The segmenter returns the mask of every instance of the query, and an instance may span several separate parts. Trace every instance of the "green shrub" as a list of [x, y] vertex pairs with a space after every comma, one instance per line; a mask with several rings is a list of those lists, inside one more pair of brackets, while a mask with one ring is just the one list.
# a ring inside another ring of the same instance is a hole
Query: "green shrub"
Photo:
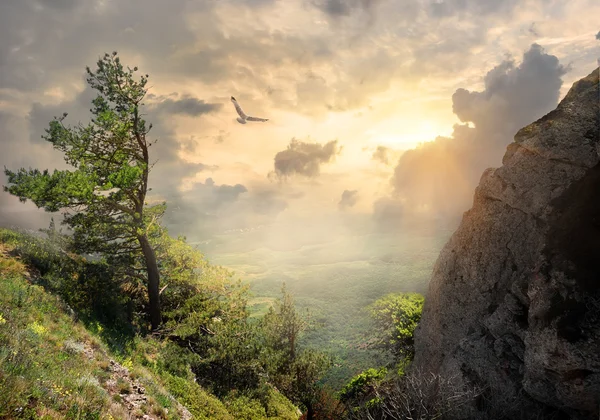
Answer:
[[278, 391], [269, 386], [264, 399], [264, 404], [267, 416], [269, 419], [292, 420], [296, 420], [298, 417], [298, 408], [291, 403], [291, 401]]
[[264, 420], [267, 416], [266, 411], [261, 402], [244, 395], [235, 396], [235, 392], [232, 396], [228, 396], [224, 400], [225, 405], [229, 413], [233, 415], [235, 419], [244, 420]]
[[170, 392], [193, 414], [195, 419], [200, 420], [234, 420], [234, 419], [220, 400], [206, 392], [197, 384], [188, 380], [170, 375], [167, 375], [167, 387]]
[[375, 405], [379, 402], [378, 398], [374, 395], [375, 387], [384, 380], [388, 372], [386, 368], [382, 367], [379, 370], [371, 368], [353, 377], [343, 388], [339, 394], [340, 401], [344, 403], [350, 408], [355, 408], [361, 405], [365, 404], [369, 406]]

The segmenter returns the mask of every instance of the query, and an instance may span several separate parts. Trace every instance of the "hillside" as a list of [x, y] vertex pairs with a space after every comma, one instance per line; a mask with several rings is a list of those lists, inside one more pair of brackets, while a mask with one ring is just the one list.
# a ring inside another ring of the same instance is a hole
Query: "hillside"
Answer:
[[[272, 388], [266, 394], [266, 400], [258, 401], [245, 396], [232, 394], [220, 400], [197, 384], [192, 378], [169, 373], [158, 357], [164, 350], [165, 342], [149, 337], [128, 339], [106, 329], [97, 317], [73, 311], [58, 294], [48, 292], [53, 289], [51, 276], [42, 276], [38, 268], [24, 263], [33, 261], [43, 270], [53, 257], [48, 248], [34, 237], [1, 228], [0, 233], [0, 419], [218, 419], [271, 419], [290, 420], [298, 418], [298, 409]], [[79, 292], [71, 288], [70, 293]]]

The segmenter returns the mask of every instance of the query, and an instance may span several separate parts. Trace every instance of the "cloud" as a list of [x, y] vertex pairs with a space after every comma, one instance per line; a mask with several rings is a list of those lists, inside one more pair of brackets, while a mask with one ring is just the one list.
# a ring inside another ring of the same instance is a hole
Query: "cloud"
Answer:
[[396, 196], [404, 200], [405, 207], [435, 216], [455, 217], [471, 205], [473, 191], [483, 171], [488, 167], [499, 166], [507, 145], [512, 142], [514, 135], [520, 128], [541, 117], [557, 105], [562, 83], [561, 77], [568, 71], [555, 56], [545, 53], [541, 46], [533, 43], [518, 66], [513, 59], [507, 59], [489, 71], [483, 80], [485, 88], [481, 91], [472, 91], [457, 89], [453, 96], [453, 111], [464, 124], [455, 125], [452, 137], [440, 137], [402, 155], [390, 181]]
[[176, 191], [167, 192], [165, 195], [169, 208], [177, 214], [177, 219], [169, 218], [166, 219], [167, 224], [176, 225], [187, 225], [194, 224], [199, 217], [203, 218], [208, 217], [216, 217], [234, 203], [240, 199], [241, 195], [247, 193], [248, 189], [244, 185], [240, 184], [231, 185], [225, 184], [217, 185], [211, 177], [205, 179], [204, 183], [200, 182], [196, 183], [192, 189], [183, 193]]
[[[144, 52], [144, 61], [163, 66], [169, 62], [165, 58], [171, 55], [173, 45], [186, 45], [196, 38], [186, 23], [186, 14], [198, 8], [206, 8], [206, 5], [192, 4], [185, 0], [175, 0], [168, 2], [135, 0], [124, 2], [98, 2], [91, 0], [71, 1], [67, 0], [53, 1], [22, 0], [17, 2], [0, 2], [0, 81], [0, 86], [33, 92], [63, 82], [70, 82], [85, 66], [93, 62], [102, 54], [118, 46], [120, 51], [124, 50], [134, 53]], [[154, 29], [158, 27], [169, 29], [159, 33]]]
[[321, 164], [327, 163], [333, 160], [335, 156], [341, 152], [341, 148], [338, 144], [337, 140], [330, 141], [323, 145], [318, 143], [303, 142], [293, 138], [290, 142], [287, 149], [279, 152], [275, 155], [274, 162], [274, 174], [278, 177], [283, 178], [292, 176], [296, 174], [311, 178], [319, 175]]
[[[46, 105], [34, 102], [25, 118], [0, 110], [0, 164], [5, 165], [13, 171], [21, 167], [31, 167], [43, 169], [65, 169], [70, 168], [64, 161], [63, 156], [52, 148], [51, 144], [41, 138], [52, 119], [67, 112], [66, 125], [88, 124], [91, 116], [89, 110], [97, 92], [88, 86], [72, 99]], [[190, 162], [184, 158], [189, 150], [189, 142], [176, 136], [170, 117], [174, 113], [184, 113], [191, 115], [207, 112], [217, 106], [196, 98], [186, 97], [182, 100], [169, 98], [155, 105], [149, 105], [143, 111], [147, 120], [155, 124], [147, 139], [151, 141], [157, 139], [150, 149], [150, 160], [154, 165], [150, 174], [150, 200], [154, 196], [163, 196], [177, 189], [185, 178], [192, 178], [201, 172], [218, 170], [218, 166], [196, 162]], [[49, 217], [36, 209], [31, 203], [23, 205], [3, 191], [0, 195], [0, 224], [19, 224], [25, 226], [47, 225]], [[216, 187], [210, 198], [212, 203], [233, 201], [246, 190], [242, 185]], [[3, 173], [0, 179], [5, 182]], [[60, 219], [59, 214], [54, 217]]]
[[477, 16], [483, 16], [495, 14], [505, 14], [511, 12], [515, 6], [519, 3], [518, 0], [431, 0], [429, 12], [434, 17], [447, 17], [457, 15], [462, 15], [468, 13]]
[[600, 40], [600, 30], [596, 35], [596, 39], [599, 40]]
[[[172, 114], [200, 115], [218, 108], [219, 104], [208, 103], [203, 100], [191, 97], [186, 97], [182, 99], [160, 98], [161, 102], [149, 104], [143, 111], [148, 122], [153, 123], [153, 127], [148, 136], [149, 141], [158, 140], [149, 149], [151, 163], [156, 163], [150, 174], [150, 182], [153, 192], [160, 193], [177, 187], [184, 178], [192, 177], [200, 172], [208, 170], [213, 171], [219, 168], [214, 165], [187, 161], [182, 156], [189, 150], [191, 142], [177, 137], [170, 118]], [[30, 125], [31, 142], [43, 144], [45, 148], [50, 148], [50, 144], [40, 138], [50, 121], [56, 116], [60, 116], [64, 112], [68, 113], [65, 123], [72, 126], [81, 123], [87, 125], [91, 117], [90, 109], [92, 99], [96, 97], [97, 92], [88, 86], [72, 100], [50, 105], [33, 104], [28, 117]], [[31, 162], [33, 166], [47, 165], [54, 162], [49, 162], [41, 155], [37, 160]], [[21, 148], [12, 157], [29, 154], [27, 148]], [[152, 101], [158, 98], [148, 95]]]
[[[117, 50], [124, 62], [150, 73], [150, 90], [158, 95], [148, 98], [145, 114], [154, 127], [149, 137], [159, 140], [150, 150], [154, 165], [150, 181], [155, 197], [170, 197], [185, 205], [188, 213], [178, 213], [182, 233], [191, 233], [195, 225], [205, 233], [261, 225], [280, 215], [308, 214], [321, 234], [325, 212], [341, 220], [337, 207], [340, 192], [350, 185], [360, 191], [360, 201], [342, 218], [355, 219], [362, 204], [381, 189], [380, 178], [398, 163], [400, 152], [392, 149], [372, 158], [390, 164], [358, 173], [352, 156], [338, 163], [350, 176], [326, 174], [315, 180], [346, 142], [359, 142], [363, 132], [378, 125], [405, 102], [433, 110], [422, 118], [436, 118], [439, 107], [461, 83], [472, 83], [481, 62], [494, 63], [506, 51], [514, 51], [531, 37], [526, 31], [532, 21], [546, 39], [569, 38], [579, 32], [597, 33], [594, 20], [579, 20], [584, 3], [568, 8], [558, 5], [534, 7], [530, 13], [513, 13], [517, 0], [440, 0], [411, 1], [321, 0], [281, 2], [273, 0], [165, 1], [157, 0], [102, 1], [92, 0], [0, 0], [0, 111], [11, 117], [0, 117], [0, 166], [55, 168], [65, 163], [40, 136], [53, 116], [68, 112], [67, 123], [88, 122], [92, 91], [85, 89], [84, 66], [93, 66], [102, 53]], [[502, 101], [515, 102], [516, 93], [509, 94], [501, 85], [516, 83], [527, 93], [526, 82], [504, 77], [521, 68], [514, 62], [494, 75], [488, 87], [456, 94], [456, 113], [464, 118], [448, 141], [438, 140], [406, 156], [392, 184], [395, 196], [377, 203], [378, 220], [404, 219], [415, 207], [422, 211], [437, 202], [446, 213], [471, 201], [472, 188], [487, 161], [495, 165], [511, 137], [520, 113], [526, 116], [549, 100], [539, 88], [533, 88], [522, 98], [525, 105], [511, 113], [503, 108]], [[232, 122], [231, 109], [218, 109], [221, 99], [239, 91], [245, 108], [273, 116], [274, 123], [251, 132]], [[274, 146], [279, 138], [289, 139], [294, 132], [323, 139], [342, 138], [329, 158], [324, 141], [318, 150]], [[305, 176], [309, 182], [280, 184], [268, 182], [262, 174], [272, 169], [278, 177]], [[9, 198], [0, 203], [15, 218], [28, 207]], [[592, 51], [583, 41], [573, 41], [570, 54]], [[344, 120], [343, 111], [364, 112], [363, 118]], [[487, 118], [478, 108], [483, 107], [500, 118]], [[185, 193], [181, 191], [200, 178], [203, 182]], [[385, 98], [395, 98], [393, 106], [383, 105]], [[553, 44], [553, 54], [561, 54], [560, 44]], [[575, 56], [574, 66], [587, 65]], [[475, 155], [483, 157], [480, 165], [474, 163]], [[442, 166], [432, 170], [427, 160]], [[361, 158], [368, 162], [374, 149]], [[291, 197], [291, 189], [305, 197]], [[206, 178], [213, 178], [215, 185], [207, 185]], [[201, 125], [191, 119], [202, 116]], [[284, 231], [272, 230], [273, 238]], [[477, 94], [487, 92], [490, 98]]]
[[270, 224], [274, 221], [274, 216], [284, 211], [288, 206], [285, 193], [266, 185], [255, 185], [251, 189], [241, 184], [218, 184], [212, 178], [208, 178], [203, 182], [196, 183], [192, 189], [184, 192], [172, 191], [164, 197], [169, 205], [163, 221], [172, 234], [192, 235], [196, 238], [210, 239], [215, 235], [232, 230], [247, 230]]
[[375, 222], [378, 229], [389, 230], [387, 229], [399, 227], [402, 224], [405, 213], [405, 209], [403, 203], [398, 199], [387, 197], [382, 197], [374, 202], [372, 218]]
[[372, 160], [378, 161], [386, 165], [389, 164], [389, 158], [388, 153], [389, 155], [390, 149], [387, 147], [383, 146], [379, 145], [381, 146], [377, 146], [376, 150], [373, 152], [372, 156]]
[[539, 31], [536, 26], [536, 22], [532, 22], [528, 30], [529, 33], [536, 37], [537, 37], [541, 36]]
[[168, 98], [154, 105], [156, 108], [157, 112], [175, 116], [176, 114], [196, 117], [201, 115], [210, 113], [219, 110], [223, 105], [219, 103], [208, 103], [195, 97], [185, 96], [183, 98], [176, 100]]
[[339, 210], [345, 210], [352, 207], [357, 203], [358, 199], [358, 191], [356, 190], [344, 190], [338, 203], [338, 206]]
[[[4, 165], [11, 170], [17, 170], [21, 167], [27, 167], [41, 157], [40, 148], [30, 143], [28, 136], [20, 133], [27, 132], [27, 125], [24, 120], [8, 113], [0, 110], [0, 156], [2, 160], [0, 167], [4, 169]], [[16, 226], [31, 229], [48, 226], [50, 216], [42, 211], [37, 209], [35, 205], [30, 202], [24, 204], [20, 202], [18, 198], [4, 192], [2, 186], [8, 185], [3, 169], [0, 175], [0, 227], [11, 227]], [[27, 154], [20, 152], [27, 149]], [[54, 156], [46, 154], [46, 158]]]
[[379, 1], [380, 0], [318, 0], [313, 2], [314, 5], [328, 16], [335, 19], [350, 15], [354, 10], [360, 10], [369, 12], [373, 10]]
[[212, 178], [206, 178], [205, 185], [213, 188], [212, 191], [217, 203], [221, 204], [225, 202], [229, 202], [237, 200], [240, 195], [247, 192], [247, 188], [243, 185], [239, 184], [233, 185], [224, 185], [216, 186]]
[[344, 0], [326, 0], [315, 5], [329, 16], [335, 17], [346, 16], [350, 14], [352, 7], [348, 1]]
[[565, 74], [568, 69], [560, 65], [557, 57], [546, 54], [541, 46], [537, 44], [532, 44], [529, 50], [525, 53], [521, 64], [517, 67], [514, 60], [506, 60], [487, 73], [484, 78], [485, 90], [481, 92], [470, 92], [464, 89], [458, 89], [453, 96], [453, 110], [462, 122], [473, 122], [477, 128], [490, 133], [494, 130], [513, 131], [541, 116], [541, 112], [547, 112], [556, 104], [562, 84], [561, 76]]

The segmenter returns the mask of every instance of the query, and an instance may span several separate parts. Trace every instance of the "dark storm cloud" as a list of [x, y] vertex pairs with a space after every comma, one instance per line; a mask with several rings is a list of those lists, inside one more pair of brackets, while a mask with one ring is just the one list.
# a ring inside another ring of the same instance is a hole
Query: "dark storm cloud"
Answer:
[[596, 35], [596, 39], [599, 40], [600, 40], [600, 30]]
[[323, 145], [318, 143], [303, 142], [293, 138], [286, 149], [277, 153], [274, 159], [274, 171], [275, 175], [281, 178], [291, 176], [296, 174], [311, 178], [319, 175], [321, 164], [327, 163], [333, 160], [335, 156], [341, 152], [341, 147], [339, 147], [337, 140], [330, 141]]
[[358, 191], [356, 190], [344, 190], [338, 203], [338, 208], [341, 210], [345, 210], [352, 207], [357, 203], [358, 199]]
[[178, 114], [192, 116], [198, 116], [219, 110], [222, 106], [222, 104], [216, 103], [209, 103], [191, 96], [184, 96], [183, 98], [176, 100], [169, 98], [155, 105], [157, 112], [168, 114]]
[[377, 148], [372, 155], [372, 160], [378, 161], [384, 164], [389, 164], [389, 157], [388, 155], [390, 150], [388, 147], [382, 146], [377, 146]]
[[561, 65], [556, 57], [545, 53], [539, 45], [533, 44], [523, 56], [522, 62], [517, 66], [513, 60], [506, 60], [488, 72], [484, 79], [485, 89], [477, 93], [459, 88], [453, 95], [453, 110], [462, 122], [471, 124], [455, 125], [452, 138], [440, 137], [402, 155], [391, 179], [396, 196], [402, 198], [409, 208], [426, 208], [438, 215], [452, 216], [465, 210], [471, 205], [473, 191], [483, 171], [488, 167], [499, 166], [507, 145], [512, 142], [515, 133], [522, 127], [543, 116], [557, 105], [562, 83], [561, 78], [568, 70]]

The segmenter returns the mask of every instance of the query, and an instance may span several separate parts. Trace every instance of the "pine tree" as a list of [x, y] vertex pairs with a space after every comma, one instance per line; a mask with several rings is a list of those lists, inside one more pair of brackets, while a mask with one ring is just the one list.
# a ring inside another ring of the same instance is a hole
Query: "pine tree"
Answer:
[[88, 84], [98, 92], [91, 110], [93, 117], [88, 125], [64, 126], [66, 113], [50, 122], [43, 138], [64, 154], [64, 160], [75, 169], [55, 171], [22, 168], [15, 172], [5, 169], [9, 185], [3, 188], [24, 202], [28, 199], [49, 212], [64, 211], [63, 223], [72, 229], [74, 251], [81, 253], [100, 253], [125, 266], [137, 260], [143, 261], [143, 270], [129, 269], [128, 274], [137, 277], [146, 284], [149, 302], [148, 313], [153, 331], [162, 323], [159, 296], [160, 279], [156, 255], [149, 239], [156, 229], [165, 209], [165, 203], [149, 206], [146, 201], [149, 173], [151, 168], [149, 154], [150, 142], [146, 139], [152, 125], [147, 126], [140, 112], [147, 89], [148, 74], [136, 80], [137, 67], [124, 69], [116, 52], [105, 54], [98, 62], [96, 72], [86, 68]]

